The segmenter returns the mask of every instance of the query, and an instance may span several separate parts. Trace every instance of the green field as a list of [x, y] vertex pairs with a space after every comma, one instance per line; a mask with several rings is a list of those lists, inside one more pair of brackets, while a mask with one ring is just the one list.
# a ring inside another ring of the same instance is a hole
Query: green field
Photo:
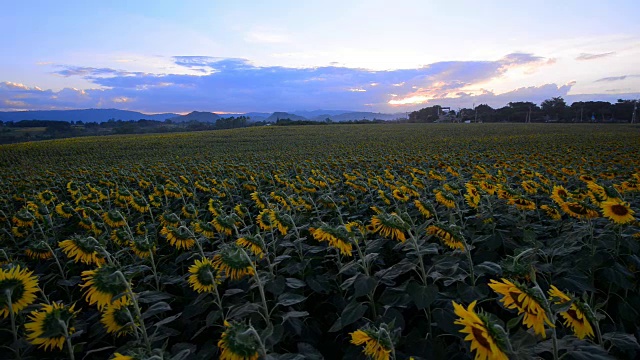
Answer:
[[640, 127], [632, 125], [515, 124], [379, 124], [353, 125], [266, 127], [175, 134], [87, 137], [0, 146], [0, 265], [0, 324], [0, 343], [9, 358], [91, 359], [367, 359], [463, 359], [485, 354], [491, 358], [633, 359], [640, 356], [640, 223]]

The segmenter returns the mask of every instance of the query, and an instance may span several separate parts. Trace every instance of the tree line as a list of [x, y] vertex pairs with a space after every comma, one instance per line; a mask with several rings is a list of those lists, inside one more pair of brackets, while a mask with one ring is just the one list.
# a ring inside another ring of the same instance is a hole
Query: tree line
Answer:
[[563, 97], [553, 97], [542, 102], [539, 106], [532, 102], [509, 102], [506, 106], [495, 109], [486, 104], [480, 104], [473, 109], [463, 108], [458, 110], [444, 111], [442, 106], [436, 105], [411, 112], [408, 117], [408, 122], [464, 121], [481, 122], [630, 122], [639, 100], [626, 100], [620, 99], [615, 103], [603, 101], [580, 101], [567, 105]]

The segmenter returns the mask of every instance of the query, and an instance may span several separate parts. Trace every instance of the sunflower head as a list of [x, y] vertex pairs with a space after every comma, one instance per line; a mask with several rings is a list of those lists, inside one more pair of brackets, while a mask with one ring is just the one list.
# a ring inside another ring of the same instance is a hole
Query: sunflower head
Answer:
[[239, 246], [243, 247], [249, 250], [256, 256], [261, 259], [264, 255], [264, 243], [260, 236], [246, 235], [237, 239], [235, 243]]
[[523, 324], [529, 328], [533, 328], [535, 333], [545, 338], [546, 337], [545, 324], [552, 328], [556, 326], [550, 320], [546, 311], [542, 305], [545, 301], [539, 293], [534, 288], [530, 288], [516, 281], [512, 281], [503, 278], [501, 283], [492, 279], [489, 285], [495, 292], [503, 296], [499, 301], [508, 309], [514, 309], [518, 311], [518, 314], [524, 314], [523, 320]]
[[427, 234], [435, 236], [451, 249], [457, 249], [465, 251], [465, 244], [460, 235], [459, 232], [450, 227], [448, 227], [443, 224], [439, 224], [437, 225], [432, 225], [428, 226], [426, 230]]
[[331, 246], [339, 250], [342, 255], [348, 256], [352, 256], [352, 244], [349, 238], [349, 231], [343, 226], [335, 228], [327, 225], [323, 225], [318, 228], [310, 228], [310, 233], [317, 241], [326, 242]]
[[240, 247], [234, 243], [233, 243], [221, 248], [219, 253], [214, 256], [213, 261], [213, 265], [216, 270], [224, 272], [225, 275], [233, 280], [238, 280], [246, 276], [252, 276], [255, 272], [254, 267], [252, 262], [245, 251]]
[[127, 290], [127, 285], [117, 273], [118, 269], [116, 266], [107, 264], [99, 267], [96, 270], [82, 271], [82, 278], [84, 282], [80, 287], [85, 289], [85, 298], [89, 305], [96, 304], [100, 311], [105, 307], [114, 303], [127, 303], [128, 299], [125, 293]]
[[114, 228], [124, 227], [127, 223], [125, 218], [119, 211], [115, 210], [110, 210], [104, 213], [103, 213], [102, 217], [105, 223], [110, 226]]
[[216, 286], [220, 283], [220, 276], [214, 266], [212, 261], [206, 258], [199, 260], [196, 259], [193, 265], [189, 269], [190, 275], [188, 279], [189, 284], [193, 290], [199, 293], [208, 292], [212, 292]]
[[490, 320], [488, 316], [481, 312], [476, 312], [474, 309], [476, 305], [476, 301], [472, 302], [467, 309], [453, 301], [454, 313], [458, 316], [454, 323], [463, 326], [460, 332], [467, 335], [464, 340], [471, 342], [471, 350], [476, 352], [476, 359], [492, 359], [509, 360], [504, 351], [507, 339], [504, 330], [500, 331], [497, 325], [493, 324]]
[[30, 227], [34, 225], [35, 223], [36, 218], [34, 214], [27, 209], [25, 208], [24, 208], [19, 211], [13, 216], [12, 221], [16, 226], [21, 227]]
[[563, 324], [571, 329], [578, 338], [583, 339], [586, 337], [594, 338], [594, 332], [591, 323], [598, 320], [593, 319], [587, 304], [582, 302], [574, 296], [566, 294], [553, 285], [552, 285], [548, 292], [549, 295], [554, 304], [563, 304], [568, 302], [572, 302], [569, 308], [565, 311], [560, 312], [560, 316], [564, 319]]
[[25, 250], [25, 254], [32, 260], [45, 260], [49, 259], [53, 257], [53, 253], [51, 252], [50, 248], [46, 242], [42, 241], [37, 241], [39, 242], [34, 242], [29, 244]]
[[130, 246], [134, 253], [140, 258], [148, 258], [153, 253], [155, 253], [156, 249], [156, 244], [153, 240], [148, 237], [134, 237], [129, 243]]
[[61, 303], [54, 303], [50, 304], [42, 304], [40, 309], [30, 313], [29, 320], [25, 325], [27, 339], [30, 343], [46, 350], [62, 349], [67, 335], [72, 335], [75, 331], [73, 324], [76, 313], [73, 306], [67, 306]]
[[389, 214], [385, 213], [381, 213], [373, 216], [371, 219], [371, 227], [372, 231], [381, 235], [384, 237], [393, 239], [402, 242], [406, 241], [405, 231], [409, 229], [409, 226], [401, 217], [394, 213]]
[[160, 234], [168, 240], [170, 244], [179, 250], [183, 248], [188, 249], [192, 248], [195, 244], [195, 240], [192, 235], [189, 229], [184, 226], [181, 226], [177, 228], [172, 226], [167, 225], [161, 229]]
[[31, 271], [18, 265], [0, 269], [0, 318], [6, 318], [12, 312], [15, 314], [22, 310], [34, 302], [36, 298], [36, 293], [38, 290], [38, 279]]
[[379, 327], [369, 325], [350, 333], [351, 337], [351, 343], [355, 345], [364, 345], [363, 353], [371, 359], [380, 360], [389, 360], [393, 345], [388, 327], [384, 323]]
[[612, 221], [617, 224], [627, 224], [633, 222], [635, 219], [634, 215], [635, 213], [630, 207], [628, 203], [620, 202], [622, 201], [609, 200], [611, 201], [605, 201], [600, 204], [601, 209], [604, 216]]
[[218, 342], [218, 346], [221, 350], [220, 360], [258, 360], [260, 345], [256, 337], [255, 332], [251, 332], [249, 326], [240, 322], [230, 322], [224, 321], [225, 330], [222, 334], [220, 339]]
[[59, 242], [59, 246], [68, 258], [72, 258], [76, 263], [81, 262], [87, 264], [100, 265], [105, 263], [105, 260], [101, 253], [101, 247], [99, 242], [94, 237], [72, 236], [70, 239]]
[[113, 303], [105, 307], [102, 312], [100, 320], [107, 332], [116, 336], [117, 337], [123, 336], [133, 332], [133, 324], [140, 321], [134, 317], [135, 313], [131, 305], [131, 300], [127, 299], [126, 301]]

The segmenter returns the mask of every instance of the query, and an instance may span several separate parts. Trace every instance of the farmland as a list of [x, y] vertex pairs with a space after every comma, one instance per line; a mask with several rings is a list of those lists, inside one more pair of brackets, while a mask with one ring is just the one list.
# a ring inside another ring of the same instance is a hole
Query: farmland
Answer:
[[0, 265], [0, 313], [2, 353], [11, 358], [65, 359], [69, 358], [124, 359], [304, 359], [373, 358], [378, 359], [489, 358], [637, 358], [640, 321], [640, 223], [640, 127], [632, 125], [508, 124], [384, 124], [331, 126], [267, 127], [178, 134], [90, 137], [0, 146]]

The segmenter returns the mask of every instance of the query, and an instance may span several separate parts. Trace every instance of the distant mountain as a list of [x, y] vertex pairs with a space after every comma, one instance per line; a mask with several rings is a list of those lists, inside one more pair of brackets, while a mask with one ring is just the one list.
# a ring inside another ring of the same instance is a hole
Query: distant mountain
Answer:
[[307, 120], [307, 118], [298, 115], [285, 112], [275, 112], [265, 119], [266, 122], [275, 122], [279, 119], [301, 120]]
[[124, 121], [141, 119], [163, 121], [169, 118], [175, 117], [178, 115], [173, 113], [151, 114], [146, 114], [133, 111], [113, 109], [85, 109], [81, 110], [56, 110], [22, 111], [0, 112], [0, 121], [5, 121], [38, 120], [76, 121], [91, 122], [105, 122], [111, 119]]
[[307, 119], [318, 118], [322, 116], [328, 117], [342, 114], [351, 112], [353, 111], [347, 110], [318, 110], [308, 111], [302, 110], [299, 110], [290, 112], [291, 113], [302, 116], [306, 117]]
[[343, 113], [334, 115], [324, 114], [315, 117], [311, 120], [322, 121], [329, 117], [332, 121], [337, 122], [356, 120], [375, 120], [373, 119], [382, 120], [394, 120], [400, 118], [406, 117], [406, 113], [385, 114], [387, 113], [361, 112], [347, 112]]
[[185, 115], [177, 116], [173, 117], [169, 119], [173, 122], [183, 122], [196, 121], [204, 123], [214, 123], [222, 117], [217, 114], [209, 112], [191, 111], [193, 112]]

